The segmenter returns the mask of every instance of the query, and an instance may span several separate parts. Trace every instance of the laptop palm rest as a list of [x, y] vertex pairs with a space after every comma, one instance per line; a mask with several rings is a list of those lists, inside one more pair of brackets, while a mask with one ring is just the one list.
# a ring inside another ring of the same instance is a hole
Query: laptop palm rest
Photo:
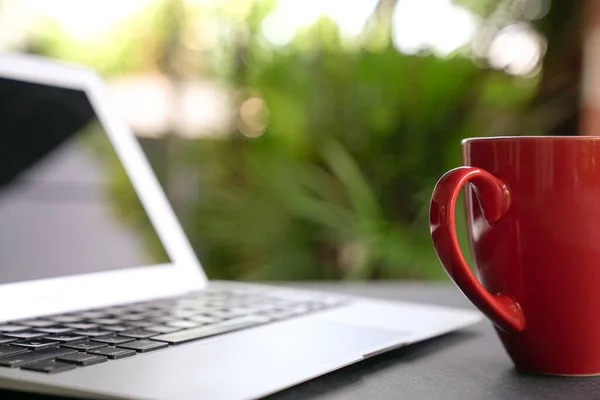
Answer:
[[365, 349], [381, 347], [400, 339], [404, 336], [402, 333], [349, 325], [335, 322], [322, 321], [307, 318], [305, 319], [293, 320], [283, 324], [276, 324], [263, 331], [257, 330], [249, 331], [237, 339], [236, 346], [240, 352], [253, 356], [281, 359], [291, 361], [301, 361], [325, 363], [346, 358], [360, 358]]

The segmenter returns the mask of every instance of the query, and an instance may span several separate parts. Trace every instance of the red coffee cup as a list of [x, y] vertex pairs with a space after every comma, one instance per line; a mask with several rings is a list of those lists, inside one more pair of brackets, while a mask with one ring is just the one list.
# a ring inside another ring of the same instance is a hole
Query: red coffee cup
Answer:
[[[444, 268], [457, 286], [493, 323], [507, 352], [518, 369], [547, 374], [578, 376], [600, 374], [600, 137], [572, 136], [522, 137], [468, 138], [462, 142], [463, 166], [447, 172], [438, 182], [433, 193], [430, 210], [430, 229], [435, 249]], [[458, 194], [464, 185], [467, 223], [474, 264], [480, 280], [473, 273], [461, 253], [455, 228], [455, 210]]]

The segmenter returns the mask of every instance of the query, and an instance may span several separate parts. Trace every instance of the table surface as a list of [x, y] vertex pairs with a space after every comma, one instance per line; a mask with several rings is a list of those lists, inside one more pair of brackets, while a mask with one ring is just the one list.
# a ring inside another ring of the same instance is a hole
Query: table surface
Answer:
[[[267, 400], [316, 399], [325, 400], [378, 399], [508, 399], [600, 399], [600, 377], [588, 378], [565, 378], [523, 374], [516, 371], [501, 345], [491, 325], [486, 321], [469, 328], [418, 344], [395, 350], [350, 366], [271, 396]], [[386, 282], [382, 283], [358, 283], [346, 284], [332, 283], [298, 284], [293, 286], [378, 298], [413, 301], [433, 304], [440, 304], [468, 308], [473, 307], [456, 288], [449, 284], [415, 284]]]

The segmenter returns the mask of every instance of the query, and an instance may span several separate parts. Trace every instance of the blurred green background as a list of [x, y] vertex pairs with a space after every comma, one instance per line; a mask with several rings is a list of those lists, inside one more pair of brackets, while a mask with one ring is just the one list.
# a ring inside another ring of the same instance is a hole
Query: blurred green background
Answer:
[[[321, 0], [171, 0], [71, 1], [0, 0], [0, 48], [42, 54], [91, 66], [107, 78], [118, 109], [137, 134], [210, 278], [249, 280], [338, 279], [444, 279], [431, 245], [428, 224], [429, 199], [436, 180], [447, 170], [460, 164], [460, 140], [472, 136], [576, 134], [580, 65], [580, 11], [576, 2], [539, 0], [365, 0], [355, 1]], [[119, 210], [127, 215], [136, 196], [122, 192], [123, 171], [115, 167], [113, 191]], [[461, 225], [461, 241], [466, 249], [464, 229]], [[128, 216], [135, 225], [137, 215]]]

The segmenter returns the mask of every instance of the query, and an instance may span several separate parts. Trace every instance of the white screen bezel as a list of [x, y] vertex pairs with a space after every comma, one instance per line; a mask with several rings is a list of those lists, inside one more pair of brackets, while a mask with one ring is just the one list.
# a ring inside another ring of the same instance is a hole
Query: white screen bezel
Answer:
[[172, 263], [137, 267], [127, 269], [5, 284], [0, 284], [0, 321], [4, 321], [145, 300], [175, 295], [204, 288], [207, 283], [207, 278], [138, 142], [131, 131], [111, 107], [111, 99], [101, 78], [89, 69], [36, 56], [17, 54], [1, 54], [0, 59], [0, 77], [65, 88], [82, 90], [86, 94], [126, 171]]

